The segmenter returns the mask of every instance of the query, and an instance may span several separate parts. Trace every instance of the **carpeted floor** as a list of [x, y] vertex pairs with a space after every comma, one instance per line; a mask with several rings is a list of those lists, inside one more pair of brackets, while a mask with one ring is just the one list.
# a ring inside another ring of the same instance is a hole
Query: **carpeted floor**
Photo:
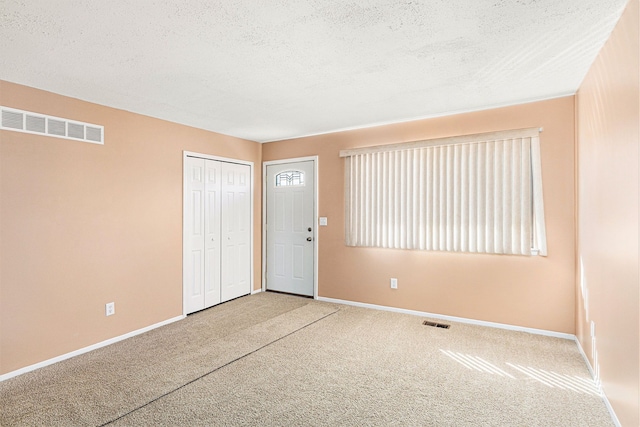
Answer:
[[148, 426], [155, 425], [224, 426], [247, 425], [282, 426], [580, 426], [605, 427], [614, 425], [573, 341], [455, 323], [448, 329], [424, 326], [420, 317], [325, 303], [281, 294], [263, 293], [241, 298], [190, 316], [186, 319], [115, 344], [0, 383], [0, 425], [7, 427], [24, 425], [71, 426]]

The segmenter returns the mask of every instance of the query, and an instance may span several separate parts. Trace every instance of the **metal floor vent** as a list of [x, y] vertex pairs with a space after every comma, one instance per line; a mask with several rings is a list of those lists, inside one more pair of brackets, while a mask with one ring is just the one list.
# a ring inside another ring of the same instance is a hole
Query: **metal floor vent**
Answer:
[[446, 324], [438, 323], [425, 320], [422, 324], [428, 326], [446, 329], [450, 329], [450, 325]]
[[2, 106], [0, 106], [1, 114], [0, 129], [48, 136], [104, 145], [104, 126], [86, 123], [16, 109]]

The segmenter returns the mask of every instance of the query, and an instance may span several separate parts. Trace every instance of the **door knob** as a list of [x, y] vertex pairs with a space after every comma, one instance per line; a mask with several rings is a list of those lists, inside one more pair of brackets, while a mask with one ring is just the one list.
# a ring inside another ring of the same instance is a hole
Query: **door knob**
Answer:
[[307, 239], [306, 240], [310, 242], [311, 240], [312, 242], [312, 237], [307, 237]]

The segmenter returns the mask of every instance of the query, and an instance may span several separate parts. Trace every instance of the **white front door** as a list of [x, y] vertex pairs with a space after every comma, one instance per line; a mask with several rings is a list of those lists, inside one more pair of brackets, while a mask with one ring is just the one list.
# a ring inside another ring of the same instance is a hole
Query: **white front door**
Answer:
[[292, 163], [266, 165], [266, 207], [267, 211], [266, 220], [267, 224], [266, 285], [267, 290], [271, 290], [307, 296], [314, 296], [314, 241], [316, 233], [314, 197], [314, 162], [311, 160]]

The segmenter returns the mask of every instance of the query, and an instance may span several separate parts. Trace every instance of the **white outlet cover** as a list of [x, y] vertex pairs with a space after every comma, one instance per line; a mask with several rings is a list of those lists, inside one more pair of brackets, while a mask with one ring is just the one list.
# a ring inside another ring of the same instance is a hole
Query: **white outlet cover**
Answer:
[[115, 303], [107, 303], [105, 306], [105, 315], [108, 316], [115, 314]]

